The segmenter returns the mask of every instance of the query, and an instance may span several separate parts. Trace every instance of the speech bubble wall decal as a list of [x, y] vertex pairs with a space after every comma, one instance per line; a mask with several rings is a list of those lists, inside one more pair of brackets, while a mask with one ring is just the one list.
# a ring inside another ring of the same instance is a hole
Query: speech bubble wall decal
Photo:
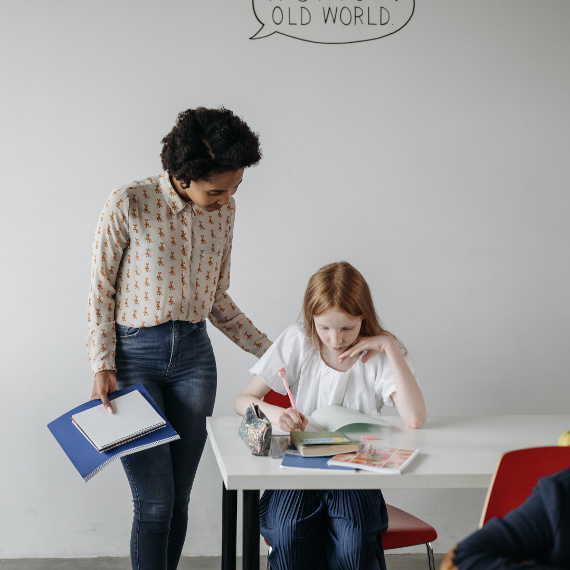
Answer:
[[261, 39], [277, 33], [293, 38], [314, 43], [336, 44], [353, 43], [373, 40], [388, 36], [402, 29], [410, 20], [414, 12], [415, 0], [252, 0], [254, 14], [263, 26], [249, 39]]

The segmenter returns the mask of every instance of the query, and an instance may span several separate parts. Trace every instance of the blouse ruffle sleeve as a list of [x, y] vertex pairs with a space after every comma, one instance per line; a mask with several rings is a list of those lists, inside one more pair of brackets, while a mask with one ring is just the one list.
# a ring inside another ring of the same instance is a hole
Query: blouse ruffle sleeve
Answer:
[[287, 393], [282, 379], [278, 372], [279, 368], [285, 367], [287, 381], [294, 396], [296, 395], [302, 367], [311, 349], [309, 341], [301, 324], [292, 324], [280, 335], [250, 370], [251, 375], [257, 375], [274, 391], [283, 395]]
[[[382, 399], [383, 403], [389, 406], [396, 406], [392, 398], [392, 393], [396, 392], [396, 387], [394, 377], [386, 355], [384, 353], [377, 371], [374, 390], [375, 390], [376, 400]], [[415, 368], [410, 358], [406, 354], [405, 359], [413, 375], [417, 379]]]

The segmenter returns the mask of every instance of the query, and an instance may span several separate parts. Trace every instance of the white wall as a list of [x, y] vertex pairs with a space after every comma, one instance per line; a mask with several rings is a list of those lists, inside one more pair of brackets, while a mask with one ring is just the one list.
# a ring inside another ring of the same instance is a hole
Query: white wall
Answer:
[[[159, 172], [160, 139], [171, 129], [178, 112], [190, 107], [224, 105], [242, 116], [261, 136], [265, 159], [248, 173], [238, 194], [231, 294], [256, 324], [272, 338], [297, 317], [306, 281], [319, 266], [343, 258], [353, 263], [368, 279], [384, 324], [403, 339], [416, 362], [430, 414], [567, 414], [570, 394], [568, 268], [570, 69], [568, 65], [570, 2], [419, 0], [412, 21], [398, 33], [376, 41], [347, 45], [314, 45], [278, 35], [254, 41], [247, 39], [260, 28], [249, 1], [84, 1], [3, 2], [0, 6], [2, 224], [2, 365], [0, 505], [0, 557], [127, 555], [131, 516], [130, 493], [120, 465], [114, 465], [84, 485], [45, 427], [48, 422], [90, 396], [92, 382], [84, 347], [91, 239], [99, 213], [112, 187]], [[483, 491], [386, 492], [388, 500], [430, 520], [440, 531], [436, 549], [443, 551], [476, 526], [483, 500]], [[221, 483], [211, 451], [207, 446], [194, 489], [186, 554], [220, 553]], [[219, 366], [219, 391], [215, 414], [230, 415], [234, 395], [247, 380], [253, 357], [239, 351], [216, 331], [211, 331]]]

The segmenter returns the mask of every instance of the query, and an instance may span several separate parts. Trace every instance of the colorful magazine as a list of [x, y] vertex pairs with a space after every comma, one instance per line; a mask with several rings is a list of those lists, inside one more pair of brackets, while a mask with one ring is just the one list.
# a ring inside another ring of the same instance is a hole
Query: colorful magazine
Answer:
[[420, 450], [409, 450], [394, 448], [371, 444], [359, 444], [359, 448], [357, 452], [337, 455], [328, 460], [328, 465], [345, 466], [352, 466], [361, 469], [373, 471], [378, 473], [395, 474], [401, 474], [420, 453]]

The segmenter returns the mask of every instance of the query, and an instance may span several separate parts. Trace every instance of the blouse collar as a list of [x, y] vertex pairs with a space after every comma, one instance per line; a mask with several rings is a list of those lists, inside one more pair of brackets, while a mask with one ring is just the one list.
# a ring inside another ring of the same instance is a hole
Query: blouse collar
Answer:
[[174, 189], [171, 182], [169, 173], [165, 170], [159, 177], [161, 189], [166, 201], [174, 214], [178, 214], [187, 207], [192, 208], [193, 204], [192, 200], [185, 202]]

